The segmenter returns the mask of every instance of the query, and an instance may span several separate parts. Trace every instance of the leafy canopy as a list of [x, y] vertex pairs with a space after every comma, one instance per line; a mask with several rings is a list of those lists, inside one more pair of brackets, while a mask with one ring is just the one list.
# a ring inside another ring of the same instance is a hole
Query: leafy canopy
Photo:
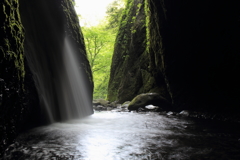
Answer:
[[[110, 73], [110, 69], [116, 35], [124, 5], [123, 6], [124, 2], [123, 0], [115, 0], [114, 2], [109, 5], [106, 14], [108, 15], [101, 21], [103, 22], [95, 26], [92, 26], [85, 21], [85, 23], [83, 27], [81, 27], [84, 37], [87, 53], [90, 65], [92, 70], [94, 83], [94, 89], [93, 98], [96, 99], [102, 98], [105, 99], [107, 95], [107, 90]], [[81, 21], [81, 16], [80, 19]]]

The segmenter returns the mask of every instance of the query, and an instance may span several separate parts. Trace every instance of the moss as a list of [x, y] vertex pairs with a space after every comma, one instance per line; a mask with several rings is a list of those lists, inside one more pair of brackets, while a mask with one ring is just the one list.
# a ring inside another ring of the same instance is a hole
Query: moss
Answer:
[[[138, 94], [151, 91], [161, 92], [166, 93], [166, 88], [161, 71], [156, 67], [161, 65], [161, 69], [165, 67], [164, 61], [161, 61], [161, 57], [163, 54], [163, 50], [161, 42], [159, 39], [161, 36], [159, 32], [156, 32], [159, 26], [155, 27], [152, 25], [158, 22], [154, 21], [155, 16], [152, 12], [152, 1], [148, 0], [135, 0], [133, 1], [128, 1], [127, 6], [124, 12], [119, 30], [117, 35], [111, 69], [111, 72], [109, 84], [109, 89], [108, 96], [110, 101], [117, 100], [124, 101], [129, 100]], [[160, 82], [162, 84], [158, 86], [156, 84]]]
[[108, 99], [111, 101], [120, 100], [120, 102], [129, 100], [134, 97], [138, 89], [142, 84], [141, 75], [139, 68], [140, 64], [148, 61], [143, 58], [138, 62], [137, 58], [142, 55], [145, 49], [145, 25], [144, 4], [144, 0], [137, 0], [131, 1], [129, 0], [123, 13], [123, 14], [119, 29], [116, 39], [113, 57], [112, 60], [111, 72], [108, 91]]
[[151, 76], [151, 73], [150, 73], [145, 70], [141, 70], [141, 74], [143, 81], [144, 86], [143, 87], [143, 92], [146, 91], [148, 91], [152, 89], [156, 84], [154, 77]]
[[164, 92], [166, 97], [170, 97], [170, 98], [173, 104], [173, 98], [173, 93], [172, 93], [169, 81], [166, 75], [165, 53], [164, 51], [163, 42], [162, 36], [160, 32], [160, 27], [161, 23], [159, 21], [159, 17], [161, 17], [166, 20], [167, 18], [167, 14], [166, 16], [167, 9], [166, 9], [164, 4], [164, 0], [161, 0], [160, 4], [161, 4], [163, 14], [161, 15], [156, 14], [158, 9], [152, 1], [150, 5], [150, 0], [144, 0], [149, 2], [144, 4], [147, 6], [145, 7], [146, 21], [146, 26], [147, 46], [145, 51], [149, 53], [150, 61], [150, 70], [156, 78], [160, 72], [163, 77], [164, 82], [162, 83], [165, 85], [166, 91], [162, 91]]
[[82, 61], [85, 63], [81, 63], [82, 67], [87, 75], [89, 81], [93, 86], [93, 79], [91, 70], [89, 62], [87, 57], [85, 44], [82, 31], [79, 25], [79, 20], [77, 15], [74, 10], [74, 6], [75, 2], [72, 0], [70, 0], [70, 2], [67, 0], [63, 0], [62, 2], [62, 6], [64, 14], [65, 14], [66, 20], [69, 23], [66, 23], [66, 30], [68, 30], [68, 36], [71, 36], [72, 40], [73, 38], [75, 42], [77, 42], [78, 49], [80, 50]]
[[15, 67], [17, 70], [18, 74], [17, 74], [19, 79], [24, 80], [25, 75], [24, 62], [24, 29], [21, 22], [19, 11], [19, 5], [18, 0], [5, 0], [2, 6], [4, 17], [5, 15], [5, 20], [3, 24], [3, 29], [4, 35], [0, 35], [4, 37], [4, 41], [0, 47], [0, 49], [5, 59], [9, 60], [9, 61], [13, 60], [14, 62]]
[[144, 10], [146, 17], [145, 21], [146, 31], [146, 52], [149, 53], [150, 51], [150, 11], [149, 4], [149, 0], [145, 0], [144, 4], [145, 6], [144, 5]]

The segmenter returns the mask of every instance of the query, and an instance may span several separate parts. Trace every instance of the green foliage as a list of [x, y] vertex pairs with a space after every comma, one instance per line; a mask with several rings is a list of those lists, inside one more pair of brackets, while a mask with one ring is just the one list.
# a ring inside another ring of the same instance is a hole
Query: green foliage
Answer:
[[3, 20], [3, 26], [0, 27], [3, 29], [4, 35], [1, 35], [3, 40], [0, 45], [0, 53], [2, 53], [4, 58], [9, 60], [9, 61], [13, 60], [14, 62], [15, 68], [17, 69], [18, 77], [19, 79], [24, 80], [25, 75], [24, 62], [24, 57], [23, 53], [24, 49], [24, 30], [22, 25], [20, 16], [19, 11], [19, 4], [17, 0], [5, 0], [3, 5], [1, 7], [4, 16], [5, 20]]
[[82, 27], [82, 31], [84, 36], [87, 53], [91, 68], [93, 73], [94, 86], [94, 91], [93, 98], [95, 99], [102, 98], [106, 98], [107, 93], [107, 89], [109, 78], [111, 59], [113, 52], [114, 42], [116, 34], [114, 33], [112, 29], [106, 29], [106, 24], [101, 24], [97, 26], [87, 27]]
[[110, 28], [115, 30], [116, 32], [118, 29], [119, 25], [122, 15], [126, 1], [127, 0], [116, 0], [112, 2], [108, 7], [106, 12], [107, 16], [107, 18], [106, 16], [108, 23], [107, 21], [108, 25], [107, 23], [107, 28], [110, 29]]
[[149, 54], [150, 50], [149, 52], [150, 48], [150, 14], [149, 1], [147, 0], [145, 0], [145, 4], [144, 2], [145, 6], [144, 9], [146, 17], [146, 50]]
[[[85, 27], [81, 27], [83, 32], [86, 49], [93, 75], [94, 86], [94, 90], [93, 97], [95, 99], [101, 98], [105, 99], [107, 95], [108, 84], [110, 75], [110, 69], [111, 63], [114, 47], [116, 35], [122, 15], [122, 13], [125, 7], [127, 0], [116, 0], [108, 6], [106, 13], [108, 15], [102, 20], [101, 24], [95, 26], [91, 26], [91, 24], [85, 21], [84, 26]], [[82, 16], [81, 19], [85, 19]]]

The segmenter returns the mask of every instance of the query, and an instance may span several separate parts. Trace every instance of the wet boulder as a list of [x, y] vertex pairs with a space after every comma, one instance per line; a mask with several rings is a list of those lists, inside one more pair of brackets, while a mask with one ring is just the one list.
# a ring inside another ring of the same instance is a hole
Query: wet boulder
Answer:
[[180, 112], [179, 115], [181, 116], [188, 117], [190, 115], [190, 111], [186, 110], [184, 110]]
[[160, 108], [158, 109], [166, 110], [170, 110], [171, 106], [171, 105], [167, 100], [157, 93], [143, 93], [145, 94], [141, 94], [135, 97], [130, 103], [128, 107], [129, 112], [130, 111], [134, 110], [138, 110], [140, 108], [145, 108], [145, 106], [150, 105], [158, 106]]
[[93, 105], [96, 106], [100, 105], [106, 107], [107, 107], [109, 103], [110, 102], [103, 99], [95, 99], [97, 100], [93, 100]]
[[108, 107], [115, 108], [117, 108], [122, 105], [117, 101], [113, 101], [115, 102], [109, 102]]
[[132, 101], [128, 101], [124, 102], [121, 106], [123, 108], [128, 108], [128, 107], [131, 102]]

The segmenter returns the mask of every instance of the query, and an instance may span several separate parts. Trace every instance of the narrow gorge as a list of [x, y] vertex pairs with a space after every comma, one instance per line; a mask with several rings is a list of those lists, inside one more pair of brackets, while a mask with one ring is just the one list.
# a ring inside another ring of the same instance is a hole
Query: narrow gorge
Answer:
[[[208, 0], [198, 1], [182, 0], [178, 1], [168, 0], [126, 0], [116, 37], [112, 59], [107, 98], [108, 102], [123, 106], [125, 101], [132, 101], [137, 95], [156, 95], [159, 99], [170, 107], [159, 112], [119, 112], [109, 111], [99, 112], [93, 110], [93, 77], [78, 17], [74, 8], [74, 0], [0, 0], [0, 136], [0, 159], [49, 159], [53, 158], [72, 159], [199, 159], [240, 159], [240, 134], [238, 130], [240, 121], [240, 79], [238, 75], [240, 67], [240, 1], [226, 1]], [[210, 115], [208, 119], [196, 118], [204, 115]], [[196, 113], [195, 118], [189, 118], [189, 113]]]

